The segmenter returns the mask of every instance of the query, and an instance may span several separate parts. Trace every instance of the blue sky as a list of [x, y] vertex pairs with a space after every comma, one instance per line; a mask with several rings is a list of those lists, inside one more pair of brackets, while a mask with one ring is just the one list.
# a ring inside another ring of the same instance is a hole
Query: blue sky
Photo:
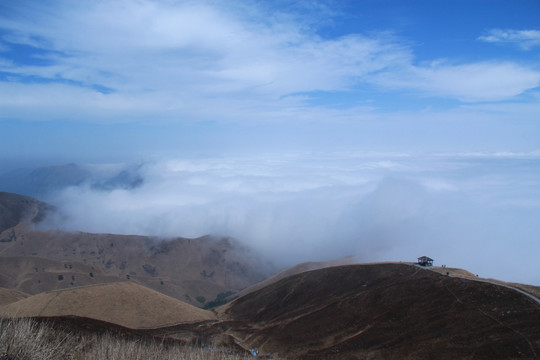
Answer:
[[410, 260], [422, 255], [487, 276], [540, 284], [537, 256], [540, 251], [540, 55], [540, 2], [534, 0], [364, 1], [6, 1], [0, 0], [0, 162], [3, 171], [23, 165], [79, 163], [96, 172], [137, 164], [145, 181], [140, 188], [97, 191], [87, 184], [66, 190], [49, 199], [65, 216], [49, 220], [52, 226], [84, 231], [196, 236], [217, 232], [235, 236], [265, 252], [290, 262], [355, 254], [362, 260]]
[[103, 155], [133, 158], [155, 154], [215, 153], [293, 148], [302, 150], [344, 148], [385, 151], [435, 152], [442, 151], [511, 151], [528, 152], [538, 150], [540, 142], [538, 119], [540, 95], [540, 4], [536, 1], [236, 1], [46, 1], [1, 1], [0, 8], [0, 125], [9, 135], [2, 146], [3, 157], [36, 155], [53, 158], [69, 153], [71, 157], [99, 158]]

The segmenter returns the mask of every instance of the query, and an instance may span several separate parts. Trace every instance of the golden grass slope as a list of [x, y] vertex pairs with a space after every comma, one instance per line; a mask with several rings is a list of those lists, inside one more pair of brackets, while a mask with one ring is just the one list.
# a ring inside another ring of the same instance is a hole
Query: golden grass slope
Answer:
[[118, 282], [68, 289], [54, 291], [38, 294], [4, 306], [0, 308], [0, 316], [11, 317], [36, 317], [77, 316], [100, 320], [134, 329], [151, 328], [215, 319], [212, 312], [200, 309], [178, 300], [132, 282]]

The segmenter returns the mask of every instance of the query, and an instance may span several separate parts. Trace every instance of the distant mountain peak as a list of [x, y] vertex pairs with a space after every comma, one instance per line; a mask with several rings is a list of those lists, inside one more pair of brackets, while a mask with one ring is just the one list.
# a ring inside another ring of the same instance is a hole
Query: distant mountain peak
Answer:
[[86, 184], [95, 189], [108, 191], [116, 189], [133, 189], [143, 185], [144, 179], [140, 173], [141, 165], [133, 166], [127, 166], [111, 174], [102, 174], [74, 163], [69, 163], [62, 165], [56, 165], [26, 169], [18, 169], [0, 175], [0, 190], [24, 195], [42, 199], [54, 192], [60, 191], [68, 187], [79, 186]]
[[30, 197], [6, 192], [0, 192], [0, 233], [8, 229], [16, 226], [23, 221], [27, 221], [34, 223], [41, 221], [47, 213], [52, 207], [42, 202]]

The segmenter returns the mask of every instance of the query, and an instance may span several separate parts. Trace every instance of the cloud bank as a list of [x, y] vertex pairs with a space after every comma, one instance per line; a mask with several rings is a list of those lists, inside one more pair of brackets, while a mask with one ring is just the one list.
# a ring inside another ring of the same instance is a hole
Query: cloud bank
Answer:
[[414, 262], [417, 256], [427, 255], [435, 259], [437, 264], [466, 268], [483, 276], [540, 284], [539, 269], [535, 259], [540, 249], [538, 241], [540, 206], [538, 154], [473, 154], [425, 156], [398, 154], [355, 153], [322, 155], [287, 154], [231, 158], [179, 159], [149, 163], [140, 168], [145, 183], [134, 189], [98, 190], [89, 186], [72, 187], [49, 199], [60, 210], [56, 217], [48, 220], [47, 226], [94, 232], [195, 237], [210, 233], [235, 237], [270, 257], [284, 267], [300, 261], [326, 259], [355, 254], [360, 261], [394, 260]]

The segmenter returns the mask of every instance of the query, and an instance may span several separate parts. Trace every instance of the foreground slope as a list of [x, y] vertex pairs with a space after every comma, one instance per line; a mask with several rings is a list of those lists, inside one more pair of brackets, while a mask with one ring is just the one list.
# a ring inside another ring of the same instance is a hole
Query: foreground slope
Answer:
[[200, 309], [132, 282], [119, 282], [43, 293], [23, 299], [0, 308], [0, 315], [5, 316], [28, 317], [55, 317], [74, 316], [99, 320], [133, 329], [148, 328], [179, 324], [199, 322], [213, 319], [214, 315], [209, 311]]
[[223, 308], [222, 316], [230, 320], [228, 334], [243, 343], [246, 348], [256, 348], [288, 358], [417, 358], [426, 359], [435, 356], [442, 359], [533, 358], [540, 356], [540, 307], [536, 302], [514, 290], [492, 284], [445, 276], [416, 266], [397, 264], [353, 265], [333, 267], [294, 275], [240, 298]]

